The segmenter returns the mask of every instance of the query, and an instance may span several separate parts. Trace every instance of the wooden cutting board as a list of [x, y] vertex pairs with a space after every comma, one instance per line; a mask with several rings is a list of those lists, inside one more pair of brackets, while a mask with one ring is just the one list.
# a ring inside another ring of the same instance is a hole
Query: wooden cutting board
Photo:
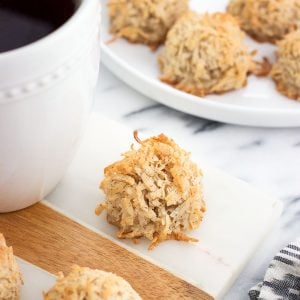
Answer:
[[[137, 292], [145, 299], [214, 299], [206, 293], [157, 266], [139, 257], [89, 229], [48, 207], [42, 204], [37, 204], [33, 206], [18, 212], [4, 214], [0, 215], [0, 231], [3, 232], [9, 245], [13, 245], [15, 254], [25, 260], [51, 273], [55, 274], [62, 271], [67, 273], [72, 265], [75, 263], [82, 266], [88, 266], [92, 268], [96, 268], [115, 273], [128, 280]], [[30, 270], [27, 269], [24, 280], [30, 276]], [[39, 288], [31, 285], [31, 289]], [[40, 278], [36, 278], [37, 283]]]

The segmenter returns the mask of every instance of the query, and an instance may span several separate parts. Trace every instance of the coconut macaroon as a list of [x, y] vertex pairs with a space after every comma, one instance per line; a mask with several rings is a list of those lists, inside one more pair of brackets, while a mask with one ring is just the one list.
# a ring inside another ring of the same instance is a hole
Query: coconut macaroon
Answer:
[[123, 37], [134, 43], [143, 43], [155, 48], [164, 42], [167, 33], [178, 17], [188, 10], [188, 0], [108, 0], [108, 9], [110, 20], [110, 30], [112, 34], [119, 37]]
[[201, 181], [202, 173], [195, 163], [190, 160], [190, 154], [183, 150], [172, 140], [162, 134], [140, 142], [135, 132], [135, 138], [140, 144], [139, 149], [135, 149], [133, 145], [130, 150], [123, 155], [123, 159], [105, 168], [105, 178], [100, 185], [106, 196], [105, 202], [99, 205], [96, 210], [97, 215], [106, 209], [108, 222], [119, 227], [117, 238], [137, 239], [144, 236], [152, 242], [148, 249], [152, 249], [163, 240], [198, 241], [185, 235], [185, 231], [197, 228], [202, 220], [205, 209], [203, 198]]
[[73, 266], [71, 272], [66, 276], [60, 273], [56, 283], [47, 293], [44, 293], [44, 300], [66, 300], [64, 299], [75, 300], [141, 300], [141, 298], [133, 289], [129, 283], [122, 278], [114, 274], [95, 269], [91, 269], [86, 267], [84, 268], [77, 266]]
[[277, 58], [277, 62], [273, 66], [271, 73], [272, 78], [276, 84], [278, 91], [290, 98], [300, 101], [300, 31], [296, 31], [289, 34], [281, 41], [278, 44]]
[[261, 42], [275, 42], [283, 38], [285, 35], [298, 28], [300, 23], [300, 0], [231, 0], [227, 9], [227, 11], [239, 19], [242, 29], [255, 39]]
[[0, 236], [0, 300], [18, 300], [20, 297], [20, 290], [23, 283], [21, 274], [18, 266], [14, 256], [12, 247], [7, 247], [4, 237], [1, 233]]
[[168, 33], [165, 46], [159, 58], [159, 63], [161, 71], [161, 75], [160, 79], [180, 90], [200, 96], [216, 93], [220, 93], [241, 88], [245, 86], [247, 82], [247, 75], [255, 70], [256, 66], [252, 59], [252, 54], [248, 52], [247, 46], [244, 43], [244, 34], [240, 29], [236, 19], [229, 14], [219, 13], [199, 15], [193, 12], [189, 12], [180, 18]]

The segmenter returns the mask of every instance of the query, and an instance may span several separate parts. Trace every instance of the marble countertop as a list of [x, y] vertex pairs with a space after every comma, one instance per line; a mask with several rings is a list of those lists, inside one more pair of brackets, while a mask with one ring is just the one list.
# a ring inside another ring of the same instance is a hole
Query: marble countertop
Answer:
[[110, 118], [116, 120], [133, 129], [137, 129], [145, 135], [153, 135], [163, 132], [171, 137], [182, 146], [198, 156], [207, 163], [243, 180], [280, 199], [284, 202], [284, 211], [280, 221], [263, 243], [258, 251], [241, 274], [225, 298], [227, 300], [237, 300], [249, 299], [247, 295], [248, 289], [263, 279], [265, 271], [272, 257], [285, 245], [300, 235], [300, 128], [290, 129], [276, 129], [256, 128], [228, 125], [191, 116], [163, 106], [140, 94], [124, 84], [102, 65], [95, 103], [95, 109]]

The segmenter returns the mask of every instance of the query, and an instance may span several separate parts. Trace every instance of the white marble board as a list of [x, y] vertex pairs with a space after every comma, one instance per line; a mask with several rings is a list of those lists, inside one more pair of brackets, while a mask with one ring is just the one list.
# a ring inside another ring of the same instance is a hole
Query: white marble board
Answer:
[[22, 259], [17, 258], [18, 265], [19, 265], [22, 273], [24, 284], [21, 290], [21, 295], [20, 299], [25, 300], [43, 300], [43, 293], [50, 289], [55, 283], [55, 276], [29, 263]]
[[260, 243], [278, 219], [282, 210], [281, 202], [258, 191], [249, 185], [222, 172], [206, 166], [204, 162], [193, 152], [193, 158], [204, 171], [204, 192], [207, 205], [207, 212], [200, 228], [189, 234], [199, 239], [198, 243], [194, 244], [172, 241], [165, 242], [153, 251], [147, 251], [148, 241], [143, 241], [138, 246], [129, 241], [115, 239], [116, 228], [106, 222], [105, 214], [98, 218], [94, 213], [95, 207], [104, 197], [98, 187], [103, 175], [103, 170], [105, 166], [121, 158], [120, 154], [127, 150], [133, 142], [132, 132], [127, 128], [94, 112], [91, 118], [82, 141], [80, 148], [66, 175], [53, 193], [47, 199], [45, 203], [59, 210], [131, 251], [149, 260], [202, 289], [217, 298], [221, 298], [229, 288]]

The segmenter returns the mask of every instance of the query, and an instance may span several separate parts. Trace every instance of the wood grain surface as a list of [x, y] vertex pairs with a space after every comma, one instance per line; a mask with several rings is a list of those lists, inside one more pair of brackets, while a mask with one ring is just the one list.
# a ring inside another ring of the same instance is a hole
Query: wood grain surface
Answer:
[[65, 216], [42, 204], [37, 204], [33, 206], [18, 212], [4, 214], [0, 214], [0, 230], [5, 236], [9, 245], [13, 246], [16, 255], [54, 274], [60, 271], [67, 273], [73, 264], [77, 264], [81, 266], [86, 266], [116, 273], [129, 281], [135, 290], [145, 299], [197, 299], [204, 300], [213, 298], [204, 292], [181, 279], [153, 264], [137, 256], [107, 239], [75, 222]]

